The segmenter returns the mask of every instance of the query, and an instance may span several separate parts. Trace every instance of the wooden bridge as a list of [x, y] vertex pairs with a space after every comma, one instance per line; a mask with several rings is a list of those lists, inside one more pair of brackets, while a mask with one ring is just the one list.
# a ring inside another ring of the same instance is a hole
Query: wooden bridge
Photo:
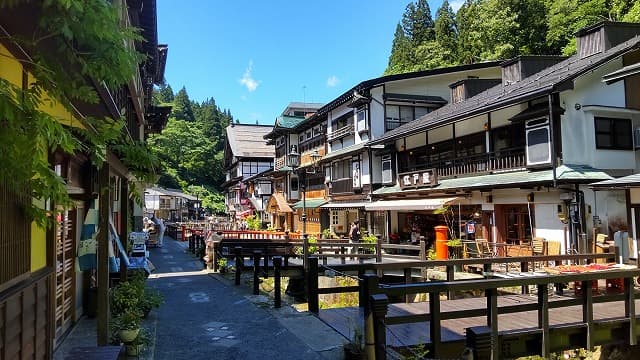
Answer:
[[[501, 273], [502, 278], [496, 278], [493, 271], [485, 273], [487, 278], [472, 280], [456, 280], [393, 284], [381, 284], [378, 274], [393, 271], [404, 273], [417, 266], [433, 267], [435, 262], [404, 264], [379, 264], [320, 266], [316, 267], [317, 261], [312, 258], [309, 273], [309, 306], [320, 318], [348, 338], [352, 337], [356, 325], [365, 330], [368, 358], [385, 359], [389, 348], [401, 351], [426, 343], [430, 358], [459, 358], [465, 349], [474, 353], [476, 359], [506, 359], [538, 354], [548, 359], [551, 352], [580, 348], [592, 349], [595, 345], [614, 344], [637, 345], [638, 331], [636, 309], [640, 296], [634, 287], [634, 278], [640, 275], [640, 269], [634, 267], [572, 274], [524, 273]], [[358, 273], [359, 287], [316, 288], [317, 281], [312, 280], [315, 270], [329, 270], [333, 273]], [[326, 294], [359, 291], [360, 307], [319, 310], [317, 295]], [[603, 254], [552, 256], [533, 259], [546, 261], [573, 261], [600, 258]], [[485, 294], [481, 297], [444, 299], [441, 294], [481, 291]], [[572, 290], [557, 294], [548, 289], [560, 284], [578, 284], [579, 294]], [[532, 257], [482, 259], [493, 267], [505, 261], [530, 261]], [[409, 303], [404, 301], [412, 294], [426, 294], [428, 301]], [[475, 259], [448, 260], [444, 266], [461, 266]], [[520, 294], [505, 293], [504, 289], [521, 289]]]

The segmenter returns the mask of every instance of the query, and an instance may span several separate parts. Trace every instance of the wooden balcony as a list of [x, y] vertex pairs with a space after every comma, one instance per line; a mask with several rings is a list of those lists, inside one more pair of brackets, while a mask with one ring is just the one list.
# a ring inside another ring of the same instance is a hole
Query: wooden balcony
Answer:
[[483, 174], [522, 169], [526, 167], [525, 150], [524, 146], [519, 148], [504, 149], [499, 151], [468, 157], [434, 163], [431, 167], [437, 169], [438, 177], [450, 177], [464, 175]]
[[331, 195], [336, 194], [353, 193], [353, 180], [350, 178], [346, 178], [342, 179], [332, 180], [330, 184], [329, 191]]
[[353, 124], [349, 124], [349, 125], [343, 127], [339, 129], [335, 130], [328, 134], [327, 135], [327, 141], [333, 141], [354, 134], [354, 128]]

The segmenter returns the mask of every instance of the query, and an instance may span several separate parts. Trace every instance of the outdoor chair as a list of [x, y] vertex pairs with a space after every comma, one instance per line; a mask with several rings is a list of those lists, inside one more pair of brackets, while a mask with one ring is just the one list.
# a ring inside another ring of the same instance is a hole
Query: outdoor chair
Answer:
[[[547, 255], [547, 243], [545, 238], [539, 237], [534, 237], [531, 242], [532, 254], [534, 256], [542, 256]], [[542, 266], [542, 262], [535, 262], [534, 261], [533, 266], [534, 269], [539, 268]]]
[[476, 238], [476, 246], [480, 255], [480, 257], [496, 257], [497, 255], [493, 248], [490, 245], [487, 240], [487, 239], [480, 238]]

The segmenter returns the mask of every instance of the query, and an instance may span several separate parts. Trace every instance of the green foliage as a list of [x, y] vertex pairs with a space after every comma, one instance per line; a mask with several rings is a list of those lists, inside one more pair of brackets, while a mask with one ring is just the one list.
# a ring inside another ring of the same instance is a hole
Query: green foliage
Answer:
[[[309, 236], [308, 237], [308, 254], [317, 254], [319, 249], [318, 246], [313, 244], [317, 244], [318, 240], [315, 236], [311, 235]], [[303, 247], [301, 246], [296, 246], [298, 247], [294, 247], [294, 253], [298, 255], [303, 255]]]
[[[0, 182], [14, 192], [27, 194], [36, 199], [47, 199], [59, 206], [72, 207], [63, 179], [56, 175], [49, 165], [47, 156], [54, 151], [61, 151], [68, 154], [87, 153], [96, 166], [101, 166], [106, 157], [107, 149], [119, 144], [123, 150], [129, 145], [122, 130], [124, 125], [124, 119], [94, 118], [87, 114], [79, 114], [75, 105], [79, 103], [97, 104], [99, 98], [89, 78], [98, 84], [104, 83], [111, 89], [127, 83], [134, 75], [142, 56], [134, 50], [132, 42], [142, 40], [137, 29], [123, 26], [118, 17], [118, 9], [109, 2], [98, 0], [77, 1], [59, 0], [29, 3], [40, 16], [32, 21], [36, 24], [32, 33], [25, 36], [9, 36], [5, 41], [15, 43], [31, 56], [17, 59], [29, 70], [30, 76], [27, 88], [22, 89], [0, 79], [0, 139], [3, 145], [0, 154]], [[37, 200], [23, 210], [39, 225], [50, 223], [45, 211]], [[76, 120], [70, 126], [62, 125], [60, 119], [46, 112], [57, 105], [64, 107]], [[1, 11], [10, 11], [14, 1], [0, 1]], [[126, 160], [124, 165], [133, 165]]]
[[250, 216], [246, 217], [247, 226], [249, 230], [260, 230], [262, 227], [262, 222], [259, 216], [255, 214]]
[[448, 1], [443, 1], [442, 6], [437, 10], [435, 24], [430, 18], [427, 6], [422, 5], [423, 1], [414, 1], [407, 6], [401, 20], [401, 24], [396, 29], [385, 75], [436, 68], [445, 66], [478, 63], [482, 61], [507, 59], [519, 55], [570, 55], [576, 52], [574, 33], [581, 28], [605, 20], [640, 22], [640, 2], [629, 0], [466, 0], [455, 15], [451, 9]]
[[218, 269], [219, 267], [220, 272], [225, 272], [227, 269], [228, 263], [226, 258], [222, 257], [218, 259], [217, 263]]
[[322, 230], [321, 235], [323, 239], [330, 239], [335, 238], [337, 237], [335, 233], [332, 232], [330, 228], [326, 228]]
[[373, 234], [367, 234], [361, 238], [362, 242], [365, 243], [373, 244], [377, 243], [377, 237]]

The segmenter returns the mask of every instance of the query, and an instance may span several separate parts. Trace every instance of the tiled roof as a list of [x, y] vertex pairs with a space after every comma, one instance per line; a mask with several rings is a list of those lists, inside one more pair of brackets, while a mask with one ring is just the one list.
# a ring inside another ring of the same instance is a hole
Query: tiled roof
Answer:
[[302, 117], [282, 115], [276, 118], [276, 125], [273, 127], [277, 127], [276, 126], [280, 128], [290, 129], [299, 124], [303, 122], [306, 118]]
[[228, 143], [234, 156], [238, 157], [253, 158], [267, 158], [272, 159], [275, 155], [275, 150], [273, 146], [269, 146], [263, 136], [269, 132], [272, 128], [271, 126], [235, 124], [232, 126], [228, 126], [226, 130]]
[[529, 100], [570, 87], [569, 82], [591, 70], [625, 53], [640, 47], [640, 35], [635, 37], [616, 46], [606, 51], [583, 58], [576, 55], [513, 84], [506, 86], [500, 84], [464, 101], [442, 107], [416, 120], [392, 130], [371, 142], [380, 143], [402, 137], [407, 136], [457, 120], [467, 118], [511, 105]]
[[[432, 188], [428, 188], [405, 190], [401, 190], [398, 184], [390, 187], [385, 187], [375, 190], [372, 194], [379, 195], [406, 194], [420, 192], [438, 192], [450, 190], [468, 190], [487, 188], [506, 188], [515, 185], [535, 185], [550, 184], [553, 180], [553, 173], [551, 169], [533, 171], [532, 170], [512, 172], [466, 177], [446, 179], [440, 180], [438, 185]], [[578, 165], [562, 165], [556, 168], [556, 177], [557, 181], [565, 183], [590, 183], [596, 181], [612, 179], [609, 175], [603, 171], [586, 166]]]

